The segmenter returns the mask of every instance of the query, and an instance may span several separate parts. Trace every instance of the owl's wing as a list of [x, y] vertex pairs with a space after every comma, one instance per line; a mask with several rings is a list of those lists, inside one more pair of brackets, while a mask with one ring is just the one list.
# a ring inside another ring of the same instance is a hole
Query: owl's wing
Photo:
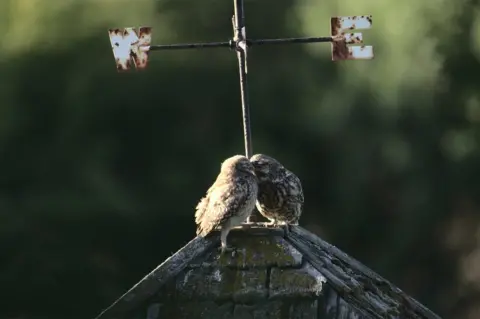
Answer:
[[238, 183], [230, 182], [216, 184], [207, 196], [209, 202], [205, 204], [202, 215], [198, 223], [197, 234], [201, 235], [205, 235], [212, 231], [216, 227], [220, 226], [229, 219], [237, 214], [245, 203], [248, 197], [248, 193], [244, 190], [248, 189], [240, 186]]
[[258, 200], [261, 205], [267, 208], [271, 209], [276, 207], [279, 202], [278, 195], [279, 185], [277, 182], [276, 184], [271, 182], [272, 181], [265, 181], [261, 183], [259, 183], [259, 192], [257, 200]]
[[303, 204], [304, 202], [304, 198], [303, 191], [300, 179], [294, 174], [292, 172], [288, 171], [286, 175], [286, 179], [291, 189], [291, 195], [298, 203]]
[[201, 199], [197, 205], [195, 209], [196, 209], [195, 216], [195, 222], [198, 226], [200, 223], [204, 216], [210, 201], [210, 195], [215, 188], [216, 187], [216, 183], [214, 183], [207, 191], [206, 196]]

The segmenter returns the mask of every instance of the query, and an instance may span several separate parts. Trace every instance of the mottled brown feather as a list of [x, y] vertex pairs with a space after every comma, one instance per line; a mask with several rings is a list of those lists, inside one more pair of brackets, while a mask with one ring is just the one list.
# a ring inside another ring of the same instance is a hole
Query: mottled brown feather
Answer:
[[257, 195], [258, 187], [253, 167], [246, 157], [239, 155], [227, 159], [222, 164], [221, 170], [214, 183], [208, 190], [206, 194], [196, 206], [195, 219], [197, 226], [197, 235], [201, 236], [205, 236], [217, 227], [227, 227], [231, 228], [240, 223], [250, 214], [253, 209]]
[[303, 211], [303, 206], [304, 200], [303, 191], [300, 179], [294, 174], [288, 170], [279, 162], [273, 158], [263, 154], [255, 154], [250, 160], [255, 168], [259, 183], [259, 188], [258, 197], [256, 205], [258, 210], [263, 216], [271, 221], [287, 223], [288, 224], [298, 224], [299, 219]]

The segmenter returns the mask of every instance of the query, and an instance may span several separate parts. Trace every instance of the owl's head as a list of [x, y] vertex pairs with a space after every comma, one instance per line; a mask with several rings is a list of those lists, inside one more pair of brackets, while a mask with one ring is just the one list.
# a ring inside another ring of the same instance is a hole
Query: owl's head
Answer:
[[221, 169], [222, 172], [241, 173], [245, 173], [254, 175], [255, 173], [254, 168], [252, 164], [248, 159], [248, 158], [242, 155], [236, 155], [226, 159], [222, 164]]
[[284, 167], [278, 161], [273, 158], [263, 154], [255, 154], [249, 159], [255, 169], [255, 173], [260, 180], [267, 179], [271, 176], [276, 174], [280, 170]]

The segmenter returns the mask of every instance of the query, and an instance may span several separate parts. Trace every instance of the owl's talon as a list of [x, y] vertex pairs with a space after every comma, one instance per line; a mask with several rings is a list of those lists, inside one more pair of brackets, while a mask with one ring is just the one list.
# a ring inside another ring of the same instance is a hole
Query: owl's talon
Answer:
[[250, 225], [254, 223], [254, 222], [251, 221], [250, 217], [248, 217], [243, 223], [243, 224]]
[[278, 226], [278, 222], [276, 220], [272, 220], [274, 221], [271, 221], [265, 224], [268, 228], [269, 227], [276, 228]]
[[220, 250], [222, 255], [229, 252], [236, 252], [236, 247], [230, 246], [223, 246], [219, 247]]

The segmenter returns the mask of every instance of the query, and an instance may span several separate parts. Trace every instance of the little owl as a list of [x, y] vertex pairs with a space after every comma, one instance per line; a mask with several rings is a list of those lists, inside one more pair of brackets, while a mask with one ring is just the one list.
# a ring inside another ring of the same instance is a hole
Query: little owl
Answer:
[[231, 229], [242, 224], [247, 219], [254, 209], [258, 191], [258, 185], [253, 166], [245, 156], [237, 155], [227, 159], [222, 163], [220, 172], [214, 183], [208, 190], [206, 196], [202, 198], [196, 207], [195, 220], [197, 227], [197, 235], [203, 237], [219, 226], [221, 229], [221, 249], [222, 253], [233, 248], [227, 246], [227, 235]]
[[258, 179], [258, 196], [256, 206], [259, 212], [270, 221], [270, 225], [276, 226], [280, 223], [285, 224], [293, 224], [297, 225], [303, 210], [304, 198], [302, 187], [300, 179], [275, 159], [266, 155], [260, 154], [256, 154], [251, 157], [250, 161], [253, 165], [255, 169], [255, 173]]

